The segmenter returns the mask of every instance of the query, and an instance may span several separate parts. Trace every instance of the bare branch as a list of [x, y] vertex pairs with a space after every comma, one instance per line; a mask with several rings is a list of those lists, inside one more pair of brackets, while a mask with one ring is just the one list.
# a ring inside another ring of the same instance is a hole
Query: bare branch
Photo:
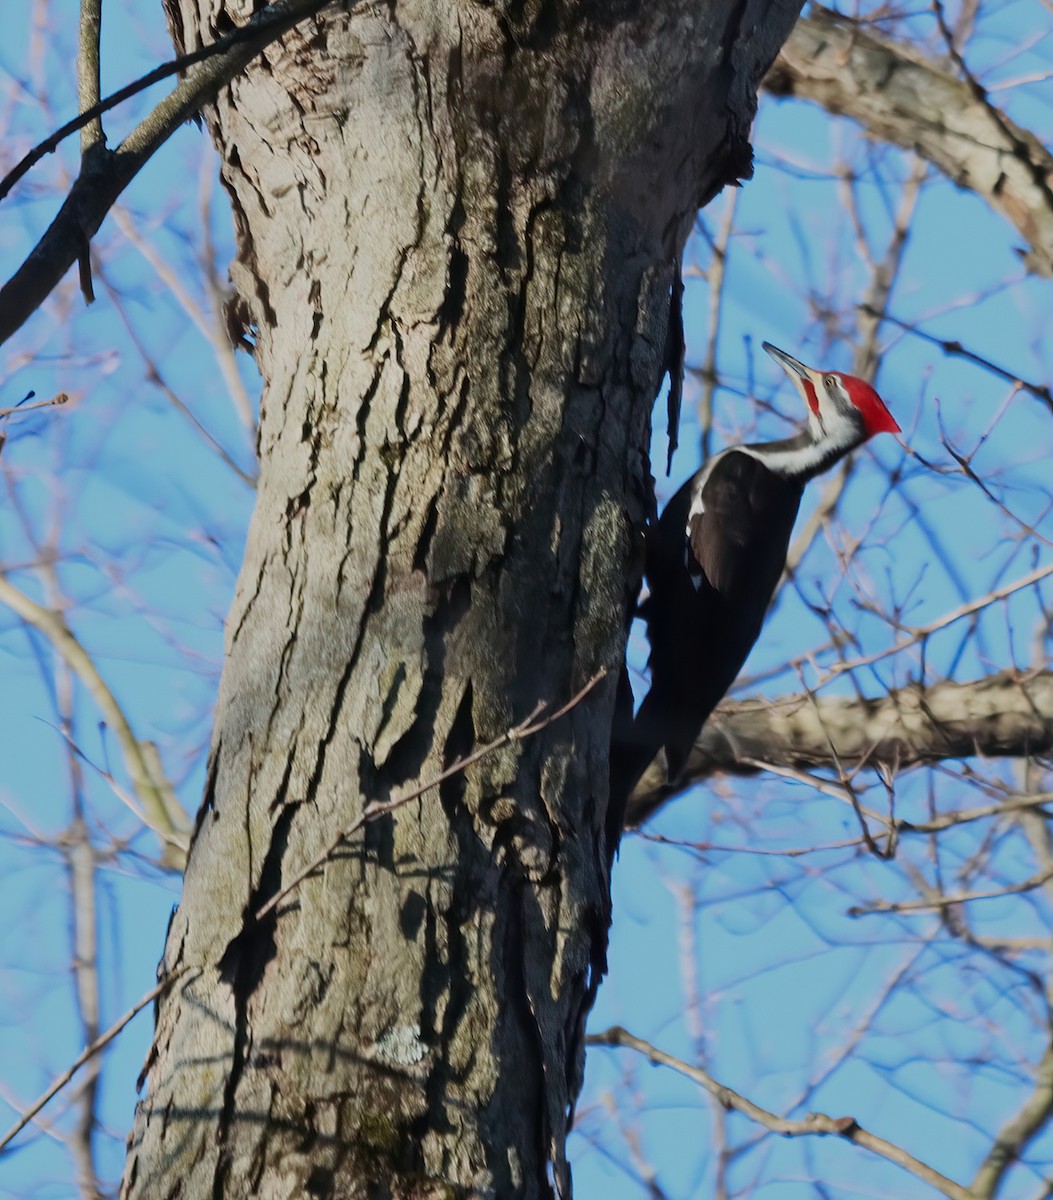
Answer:
[[[267, 45], [303, 19], [317, 12], [332, 0], [277, 0], [254, 15], [243, 27], [205, 49], [211, 56], [191, 67], [177, 87], [128, 136], [115, 151], [100, 151], [84, 162], [82, 170], [54, 221], [20, 268], [0, 292], [0, 343], [6, 341], [33, 313], [56, 286], [70, 266], [79, 261], [115, 200], [152, 156], [181, 124], [190, 118]], [[79, 128], [89, 114], [85, 114], [64, 128], [67, 133]], [[112, 96], [99, 107], [101, 111], [119, 101]], [[200, 59], [205, 51], [199, 51], [187, 58]], [[167, 64], [172, 74], [179, 64]]]
[[1053, 1047], [1048, 1047], [1035, 1071], [1033, 1089], [1020, 1108], [998, 1132], [994, 1142], [973, 1180], [972, 1190], [979, 1197], [992, 1198], [996, 1195], [1006, 1172], [1021, 1156], [1032, 1139], [1045, 1128], [1053, 1112]]
[[72, 632], [61, 613], [40, 605], [14, 586], [4, 573], [0, 571], [0, 603], [4, 603], [29, 624], [40, 630], [86, 686], [118, 740], [132, 784], [142, 805], [144, 819], [163, 841], [163, 864], [181, 869], [189, 842], [190, 824], [162, 771], [158, 756], [137, 739], [119, 703], [103, 679], [90, 656]]
[[[69, 402], [69, 397], [67, 393], [61, 392], [50, 399], [31, 403], [21, 402], [17, 405], [5, 408], [0, 408], [0, 418], [9, 416], [17, 413], [22, 414], [29, 411], [61, 406]], [[35, 394], [31, 392], [26, 398], [26, 401]]]
[[[917, 685], [893, 691], [877, 699], [826, 698], [795, 696], [773, 701], [756, 700], [722, 705], [703, 729], [688, 764], [680, 790], [718, 772], [745, 774], [756, 772], [758, 763], [785, 769], [867, 765], [895, 770], [957, 758], [1021, 756], [1053, 752], [1053, 670], [1024, 675], [1008, 672], [967, 683], [946, 682], [926, 688]], [[630, 802], [629, 824], [639, 824], [674, 793], [666, 787], [662, 766], [657, 762], [646, 772]]]
[[765, 82], [771, 94], [800, 96], [860, 122], [871, 136], [919, 152], [958, 185], [976, 191], [1014, 225], [1029, 245], [1024, 260], [1030, 270], [1047, 277], [1053, 276], [1053, 204], [1047, 179], [1053, 175], [1053, 157], [1031, 133], [1022, 129], [978, 97], [971, 84], [944, 71], [910, 47], [865, 33], [857, 22], [813, 4], [809, 17], [800, 19]]
[[[77, 66], [78, 72], [78, 97], [82, 115], [97, 110], [101, 97], [100, 72], [101, 0], [81, 0], [80, 13], [80, 40]], [[100, 112], [85, 123], [81, 130], [81, 147], [82, 157], [87, 157], [96, 148], [104, 145], [104, 134]]]
[[[99, 1037], [100, 1007], [95, 850], [91, 843], [89, 828], [78, 810], [67, 836], [69, 843], [66, 853], [70, 881], [71, 919], [74, 943], [73, 970], [77, 1007], [85, 1042], [90, 1045]], [[80, 1117], [70, 1147], [77, 1166], [81, 1196], [101, 1200], [97, 1167], [93, 1151], [93, 1134], [98, 1118], [97, 1105], [101, 1065], [96, 1059], [90, 1065], [80, 1090]], [[79, 763], [74, 754], [68, 753], [74, 788], [79, 791]]]
[[[924, 161], [916, 157], [903, 188], [891, 236], [882, 259], [872, 264], [870, 284], [857, 314], [859, 338], [853, 358], [853, 373], [872, 381], [880, 365], [879, 335], [884, 313], [902, 264], [913, 218], [927, 170]], [[857, 460], [850, 455], [841, 462], [824, 484], [819, 502], [794, 539], [787, 555], [784, 577], [792, 577], [816, 537], [835, 512], [856, 469]], [[855, 205], [853, 194], [848, 188], [848, 196]], [[866, 238], [861, 238], [861, 247], [866, 245]]]
[[[139, 232], [130, 214], [117, 204], [113, 210], [113, 217], [117, 225], [139, 253], [153, 269], [178, 305], [198, 330], [211, 348], [245, 435], [247, 445], [254, 450], [256, 433], [253, 406], [237, 368], [234, 347], [222, 320], [222, 301], [215, 286], [216, 269], [213, 264], [206, 264], [206, 282], [212, 295], [213, 307], [211, 311], [199, 304], [176, 271], [169, 264], [154, 244]], [[128, 314], [121, 310], [121, 318], [145, 362], [152, 378], [157, 368], [135, 332]], [[234, 466], [250, 486], [255, 486], [255, 482]], [[208, 227], [208, 215], [202, 212], [202, 226]]]
[[939, 338], [920, 329], [916, 325], [901, 321], [886, 312], [880, 312], [864, 304], [860, 310], [873, 317], [880, 317], [907, 333], [939, 347], [947, 356], [964, 358], [1043, 401], [1048, 408], [1053, 412], [1053, 390], [1048, 385], [1035, 383], [1021, 378], [1018, 374], [1001, 366], [965, 347], [960, 341]]
[[702, 385], [701, 395], [698, 403], [698, 422], [701, 430], [702, 460], [710, 458], [713, 417], [713, 399], [718, 380], [717, 352], [722, 316], [727, 263], [734, 226], [738, 193], [732, 189], [728, 197], [722, 222], [716, 239], [712, 244], [712, 255], [707, 275], [709, 290], [710, 310], [707, 324], [708, 336], [704, 359], [697, 373]]
[[927, 889], [929, 893], [923, 899], [908, 901], [877, 901], [850, 907], [846, 915], [857, 917], [882, 913], [928, 913], [976, 901], [1020, 894], [1039, 888], [1053, 877], [1053, 873], [1048, 869], [1023, 881], [1000, 888], [983, 891], [964, 892], [946, 895]]
[[668, 1067], [695, 1082], [727, 1108], [735, 1110], [768, 1129], [785, 1137], [836, 1135], [896, 1164], [953, 1200], [976, 1200], [976, 1194], [940, 1173], [899, 1146], [863, 1129], [853, 1117], [833, 1118], [825, 1114], [811, 1113], [799, 1120], [787, 1119], [762, 1108], [716, 1080], [706, 1072], [670, 1055], [616, 1026], [586, 1038], [586, 1044], [629, 1048], [643, 1055], [651, 1062]]

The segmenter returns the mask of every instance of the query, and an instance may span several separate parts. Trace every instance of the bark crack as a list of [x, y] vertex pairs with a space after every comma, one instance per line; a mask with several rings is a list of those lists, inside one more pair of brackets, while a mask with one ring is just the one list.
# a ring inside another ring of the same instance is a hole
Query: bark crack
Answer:
[[[288, 802], [276, 820], [257, 884], [252, 890], [242, 915], [242, 928], [229, 943], [218, 964], [219, 978], [231, 988], [235, 1011], [231, 1059], [215, 1133], [218, 1156], [212, 1192], [213, 1200], [223, 1200], [231, 1167], [230, 1138], [237, 1119], [235, 1112], [236, 1093], [251, 1051], [252, 1033], [248, 1010], [250, 999], [262, 980], [268, 963], [276, 956], [277, 913], [273, 909], [260, 921], [255, 915], [281, 888], [282, 878], [281, 864], [288, 846], [291, 826], [300, 802]], [[286, 784], [291, 762], [291, 753], [286, 768]]]

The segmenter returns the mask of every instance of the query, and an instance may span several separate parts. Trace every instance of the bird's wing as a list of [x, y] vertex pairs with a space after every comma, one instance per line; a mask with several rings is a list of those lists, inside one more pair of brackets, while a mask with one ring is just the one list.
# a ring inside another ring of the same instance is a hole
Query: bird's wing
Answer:
[[735, 450], [722, 455], [704, 480], [699, 494], [693, 501], [686, 531], [690, 550], [689, 568], [699, 573], [730, 604], [757, 599], [766, 590], [763, 602], [764, 609], [784, 567], [786, 551], [802, 493], [801, 486], [770, 471], [760, 460], [748, 454]]

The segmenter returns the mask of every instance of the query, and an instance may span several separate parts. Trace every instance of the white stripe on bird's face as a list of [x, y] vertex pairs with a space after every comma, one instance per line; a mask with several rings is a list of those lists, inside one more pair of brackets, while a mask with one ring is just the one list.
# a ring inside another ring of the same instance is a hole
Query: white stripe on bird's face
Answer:
[[776, 472], [788, 475], [807, 475], [866, 439], [866, 430], [862, 415], [853, 403], [840, 374], [836, 372], [822, 372], [807, 366], [766, 341], [762, 347], [786, 372], [807, 406], [810, 438], [812, 444], [781, 450], [762, 458]]

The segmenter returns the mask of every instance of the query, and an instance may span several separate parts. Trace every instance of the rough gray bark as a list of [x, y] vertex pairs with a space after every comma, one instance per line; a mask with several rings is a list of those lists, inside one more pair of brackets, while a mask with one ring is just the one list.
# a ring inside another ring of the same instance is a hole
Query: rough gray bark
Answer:
[[1043, 755], [1053, 754], [1053, 671], [1030, 672], [1005, 672], [967, 683], [944, 682], [927, 688], [915, 685], [872, 699], [798, 695], [772, 701], [760, 700], [722, 704], [702, 730], [677, 788], [668, 787], [662, 763], [656, 760], [642, 778], [631, 799], [627, 822], [638, 825], [669, 799], [702, 780], [722, 772], [748, 775], [764, 767], [851, 769], [863, 764], [897, 771], [956, 758]]
[[[335, 5], [273, 46], [222, 94], [210, 119], [240, 235], [235, 316], [252, 332], [264, 381], [257, 505], [233, 608], [205, 800], [161, 970], [184, 971], [161, 1001], [122, 1189], [126, 1197], [537, 1196], [570, 1192], [563, 1144], [582, 1069], [582, 1027], [603, 963], [609, 912], [606, 777], [614, 676], [566, 718], [372, 826], [258, 923], [251, 916], [371, 800], [393, 796], [548, 700], [561, 702], [600, 667], [621, 664], [647, 486], [647, 418], [664, 370], [672, 266], [699, 205], [746, 169], [756, 86], [797, 14], [793, 2], [476, 3], [471, 0], [410, 0], [357, 10]], [[173, 25], [191, 49], [251, 6], [180, 0]]]

